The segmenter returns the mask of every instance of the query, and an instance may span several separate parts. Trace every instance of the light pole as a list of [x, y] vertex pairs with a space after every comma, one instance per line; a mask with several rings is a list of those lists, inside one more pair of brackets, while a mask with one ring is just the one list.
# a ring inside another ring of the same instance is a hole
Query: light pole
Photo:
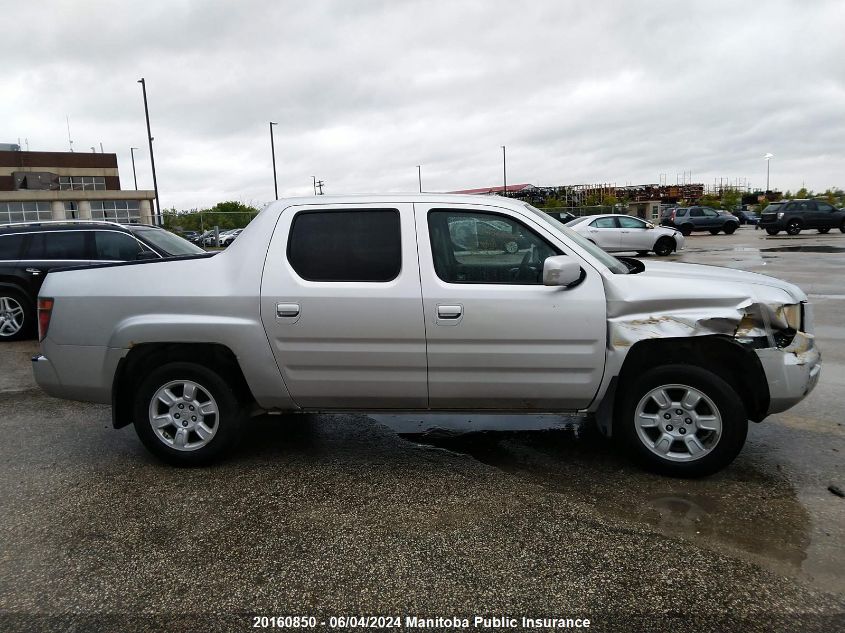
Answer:
[[316, 177], [314, 176], [312, 176], [313, 185], [314, 195], [316, 196], [317, 194]]
[[133, 177], [135, 186], [135, 190], [138, 190], [138, 188], [136, 172], [134, 156], [134, 151], [140, 149], [135, 147], [130, 148], [132, 166], [133, 172]]
[[269, 123], [271, 146], [271, 153], [273, 166], [274, 186], [275, 199], [278, 200], [278, 194], [277, 179], [276, 166], [274, 144], [273, 126], [278, 125], [274, 121]]
[[154, 138], [151, 133], [149, 114], [145, 82], [143, 77], [138, 81], [142, 86], [143, 96], [147, 129], [150, 155], [155, 197], [157, 225], [161, 226], [161, 213], [154, 159], [153, 146], [153, 142]]
[[506, 146], [504, 145], [500, 147], [502, 147], [503, 153], [503, 195], [507, 197], [507, 178], [506, 173], [507, 175], [506, 168]]
[[764, 157], [767, 163], [767, 170], [766, 187], [766, 191], [768, 194], [770, 183], [769, 185], [770, 167], [770, 160], [775, 156], [768, 152]]
[[419, 192], [422, 193], [421, 174], [421, 166], [417, 165], [418, 172]]

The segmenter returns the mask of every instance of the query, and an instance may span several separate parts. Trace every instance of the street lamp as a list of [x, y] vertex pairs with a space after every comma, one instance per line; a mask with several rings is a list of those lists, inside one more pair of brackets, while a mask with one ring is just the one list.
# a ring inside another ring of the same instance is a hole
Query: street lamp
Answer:
[[316, 176], [312, 176], [313, 186], [314, 194], [316, 197], [317, 193], [316, 180]]
[[419, 192], [422, 193], [421, 174], [421, 166], [417, 165], [418, 172]]
[[507, 193], [506, 160], [506, 145], [501, 146], [503, 153], [503, 195], [507, 197]]
[[768, 152], [764, 157], [767, 163], [767, 169], [766, 188], [766, 192], [769, 193], [769, 186], [770, 164], [770, 160], [775, 156]]
[[135, 190], [138, 190], [138, 188], [136, 172], [134, 156], [134, 151], [140, 149], [135, 147], [130, 148], [132, 166], [133, 172], [133, 177], [135, 186]]
[[277, 179], [276, 166], [274, 144], [273, 126], [278, 125], [274, 121], [269, 123], [271, 146], [271, 151], [273, 167], [274, 187], [275, 199], [278, 200], [278, 194]]
[[136, 82], [142, 85], [144, 105], [150, 153], [156, 208], [157, 225], [161, 226], [161, 213], [155, 167], [153, 148], [153, 142], [154, 138], [151, 133], [149, 114], [145, 82], [144, 77]]

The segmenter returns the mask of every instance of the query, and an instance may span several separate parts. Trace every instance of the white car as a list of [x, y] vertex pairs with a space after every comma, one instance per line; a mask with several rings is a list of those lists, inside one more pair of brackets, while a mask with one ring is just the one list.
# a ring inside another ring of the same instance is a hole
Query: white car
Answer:
[[228, 231], [220, 236], [219, 241], [219, 245], [222, 247], [227, 247], [239, 236], [243, 229], [236, 229], [234, 230]]
[[659, 256], [667, 256], [676, 251], [684, 248], [685, 239], [681, 232], [671, 228], [658, 226], [637, 217], [619, 214], [582, 216], [565, 224], [607, 252], [635, 251], [640, 256], [652, 251]]

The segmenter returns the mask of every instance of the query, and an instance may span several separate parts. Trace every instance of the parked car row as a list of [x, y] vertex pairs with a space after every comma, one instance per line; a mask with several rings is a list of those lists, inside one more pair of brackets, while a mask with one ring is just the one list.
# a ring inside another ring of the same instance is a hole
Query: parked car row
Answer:
[[36, 304], [39, 291], [46, 275], [53, 269], [104, 263], [150, 260], [205, 254], [204, 250], [176, 235], [159, 227], [138, 224], [124, 225], [102, 221], [69, 220], [57, 222], [0, 224], [0, 341], [9, 341], [34, 336], [36, 329]]

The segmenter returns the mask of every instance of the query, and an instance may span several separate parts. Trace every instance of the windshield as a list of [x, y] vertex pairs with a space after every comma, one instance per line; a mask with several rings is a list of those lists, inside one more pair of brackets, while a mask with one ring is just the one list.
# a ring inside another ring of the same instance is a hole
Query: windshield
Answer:
[[629, 268], [622, 262], [609, 254], [594, 244], [548, 214], [528, 204], [524, 204], [529, 210], [548, 224], [556, 231], [561, 233], [574, 242], [581, 248], [597, 259], [603, 264], [612, 272], [616, 274], [629, 274]]
[[205, 250], [166, 230], [150, 228], [151, 229], [136, 229], [134, 232], [136, 236], [154, 246], [159, 250], [170, 256], [181, 256], [188, 255], [205, 254]]

